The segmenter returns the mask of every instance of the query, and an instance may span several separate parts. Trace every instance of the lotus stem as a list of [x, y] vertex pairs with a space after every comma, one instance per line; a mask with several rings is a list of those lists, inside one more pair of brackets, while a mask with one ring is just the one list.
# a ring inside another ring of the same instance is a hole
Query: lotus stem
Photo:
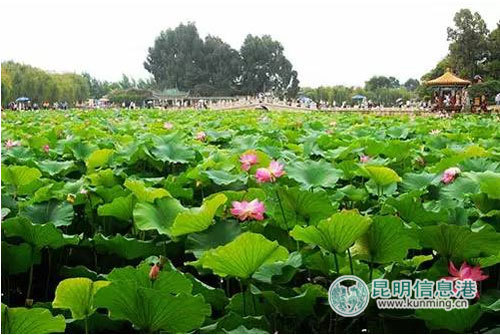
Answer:
[[52, 260], [50, 248], [47, 248], [48, 262], [47, 276], [45, 286], [45, 298], [48, 299], [48, 291], [50, 282], [52, 266]]
[[349, 247], [347, 250], [348, 254], [350, 267], [351, 275], [354, 275], [353, 265], [351, 253]]
[[243, 316], [246, 316], [246, 300], [245, 293], [243, 289], [243, 285], [241, 281], [241, 280], [238, 279], [238, 280], [240, 287], [240, 291], [242, 295], [243, 307]]
[[287, 221], [285, 216], [284, 211], [281, 200], [281, 198], [280, 198], [278, 190], [277, 189], [275, 190], [278, 201], [282, 216], [284, 222], [287, 227], [288, 227]]
[[26, 302], [24, 303], [28, 304], [28, 302], [31, 298], [32, 285], [33, 277], [33, 263], [30, 267], [29, 276], [28, 287], [27, 289]]
[[88, 317], [87, 315], [84, 319], [85, 330], [85, 334], [88, 334], [89, 333], [88, 328]]
[[340, 275], [339, 270], [339, 265], [338, 261], [337, 254], [335, 251], [333, 254], [334, 255], [334, 259], [336, 268], [336, 271], [337, 275]]

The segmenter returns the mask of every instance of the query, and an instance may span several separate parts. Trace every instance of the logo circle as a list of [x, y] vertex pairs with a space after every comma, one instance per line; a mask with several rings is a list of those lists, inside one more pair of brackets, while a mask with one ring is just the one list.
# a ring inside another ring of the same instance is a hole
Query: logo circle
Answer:
[[[336, 279], [330, 286], [328, 293], [328, 300], [331, 307], [336, 313], [344, 317], [353, 317], [362, 313], [368, 306], [370, 296], [368, 287], [364, 281], [358, 277], [353, 275], [345, 275]], [[347, 281], [354, 281], [354, 285], [348, 286], [342, 284]]]

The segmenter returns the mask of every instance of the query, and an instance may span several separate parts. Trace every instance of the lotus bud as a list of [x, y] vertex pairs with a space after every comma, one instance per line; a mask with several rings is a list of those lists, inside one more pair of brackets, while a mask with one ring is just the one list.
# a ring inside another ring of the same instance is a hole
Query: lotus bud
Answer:
[[151, 268], [150, 272], [149, 273], [149, 278], [152, 280], [156, 280], [159, 274], [160, 270], [161, 270], [159, 265], [158, 264], [154, 264]]

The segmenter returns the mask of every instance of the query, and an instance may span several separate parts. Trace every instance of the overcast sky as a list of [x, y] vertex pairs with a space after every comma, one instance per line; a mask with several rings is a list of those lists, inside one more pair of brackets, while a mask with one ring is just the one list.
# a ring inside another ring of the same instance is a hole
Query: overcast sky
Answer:
[[446, 27], [452, 25], [453, 14], [463, 7], [479, 12], [491, 31], [500, 19], [500, 0], [308, 0], [190, 0], [184, 1], [146, 0], [0, 0], [1, 60], [15, 60], [53, 71], [88, 72], [99, 79], [120, 80], [122, 72], [135, 78], [147, 78], [148, 74], [143, 65], [149, 47], [161, 30], [176, 27], [180, 22], [194, 21], [202, 37], [208, 34], [217, 35], [238, 50], [247, 34], [269, 34], [283, 44], [285, 53], [299, 73], [301, 86], [312, 86], [342, 84], [349, 85], [362, 85], [372, 75], [393, 75], [403, 82], [410, 77], [419, 78], [447, 54]]

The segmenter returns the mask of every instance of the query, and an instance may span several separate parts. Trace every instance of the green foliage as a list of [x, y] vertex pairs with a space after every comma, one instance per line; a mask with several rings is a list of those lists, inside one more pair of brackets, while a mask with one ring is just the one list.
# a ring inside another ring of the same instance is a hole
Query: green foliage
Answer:
[[223, 246], [205, 252], [198, 262], [205, 268], [211, 269], [216, 274], [223, 277], [230, 276], [245, 279], [251, 277], [262, 265], [285, 260], [288, 256], [288, 250], [275, 242], [268, 241], [263, 235], [247, 232], [237, 237], [235, 240]]
[[61, 315], [54, 317], [49, 310], [42, 308], [34, 308], [30, 309], [21, 307], [13, 308], [8, 307], [2, 303], [1, 305], [2, 333], [7, 334], [44, 334], [64, 332], [66, 325], [64, 317]]
[[87, 318], [95, 311], [94, 302], [94, 296], [98, 290], [110, 284], [108, 281], [93, 281], [87, 278], [69, 278], [71, 279], [66, 279], [60, 282], [57, 287], [55, 293], [55, 298], [52, 304], [53, 308], [63, 308], [70, 309], [73, 319], [82, 319]]
[[[22, 145], [12, 148], [2, 145], [2, 303], [2, 332], [132, 333], [141, 332], [198, 333], [260, 332], [279, 333], [386, 332], [410, 323], [415, 332], [425, 333], [431, 331], [480, 332], [495, 328], [499, 302], [495, 273], [500, 260], [498, 121], [489, 115], [458, 115], [446, 119], [417, 116], [373, 116], [368, 114], [283, 111], [276, 113], [234, 110], [229, 113], [193, 110], [188, 113], [152, 109], [120, 111], [111, 110], [57, 111], [16, 113], [5, 110], [2, 116], [2, 142], [20, 140]], [[327, 290], [332, 281], [351, 272], [368, 283], [369, 278], [434, 280], [449, 276], [448, 263], [478, 265], [488, 278], [481, 282], [480, 298], [471, 300], [471, 307], [463, 311], [403, 311], [383, 314], [374, 303], [356, 321], [334, 317], [327, 303]], [[264, 203], [263, 220], [243, 219], [232, 213], [234, 203], [256, 199]], [[269, 166], [270, 160], [277, 160], [284, 164], [285, 175], [267, 183], [256, 182], [256, 169]], [[239, 156], [253, 151], [260, 161], [247, 171], [240, 168]], [[456, 166], [462, 171], [447, 185], [441, 180], [445, 169]], [[200, 129], [208, 133], [208, 142], [195, 141], [192, 135]], [[174, 124], [175, 132], [163, 129], [165, 120]], [[40, 147], [48, 142], [51, 146], [48, 155]], [[369, 155], [369, 162], [360, 163], [360, 155]], [[133, 85], [133, 81], [122, 80], [122, 86]], [[440, 134], [429, 134], [432, 129], [442, 130]], [[34, 301], [31, 309], [20, 308]], [[379, 319], [384, 315], [386, 329]]]

